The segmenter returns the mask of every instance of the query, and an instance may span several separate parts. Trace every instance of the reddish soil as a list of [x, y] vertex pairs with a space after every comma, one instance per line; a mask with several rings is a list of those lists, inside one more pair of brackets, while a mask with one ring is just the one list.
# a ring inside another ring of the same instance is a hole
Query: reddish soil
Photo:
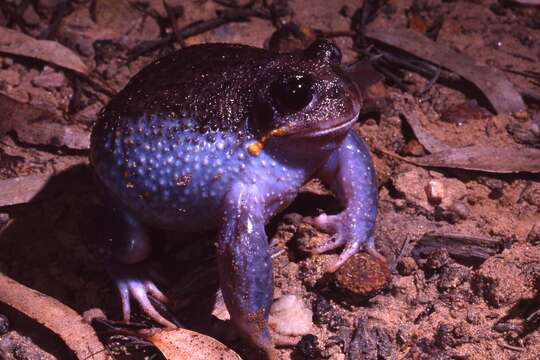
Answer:
[[[272, 222], [266, 229], [278, 253], [273, 257], [275, 298], [285, 294], [298, 295], [313, 312], [314, 327], [298, 346], [279, 348], [281, 359], [540, 359], [540, 177], [527, 171], [513, 174], [415, 166], [398, 157], [426, 155], [426, 150], [416, 138], [399, 110], [411, 102], [427, 116], [422, 127], [435, 138], [453, 147], [473, 145], [540, 148], [540, 109], [533, 103], [522, 113], [493, 115], [477, 93], [437, 83], [422, 93], [430, 79], [404, 71], [408, 92], [398, 89], [389, 81], [378, 85], [377, 94], [381, 109], [365, 115], [354, 128], [368, 142], [374, 157], [379, 183], [380, 208], [375, 246], [387, 260], [388, 273], [368, 258], [351, 265], [355, 285], [324, 273], [324, 268], [338, 253], [310, 256], [299, 249], [329, 238], [302, 221], [302, 217], [338, 209], [332, 195], [317, 182], [307, 184], [292, 207]], [[162, 0], [99, 0], [70, 2], [52, 39], [73, 50], [91, 70], [86, 79], [53, 64], [0, 52], [0, 92], [24, 104], [45, 108], [50, 115], [37, 124], [15, 124], [7, 130], [0, 125], [0, 182], [30, 175], [50, 180], [35, 197], [0, 207], [0, 271], [29, 287], [55, 298], [82, 314], [91, 309], [101, 308], [108, 319], [119, 320], [121, 312], [117, 293], [101, 263], [101, 256], [94, 244], [100, 205], [86, 156], [88, 136], [99, 109], [142, 67], [172, 48], [167, 46], [130, 60], [130, 50], [144, 41], [160, 38], [160, 25], [169, 24]], [[389, 0], [384, 3], [370, 29], [407, 29], [428, 35], [485, 65], [502, 70], [517, 89], [540, 94], [540, 6], [524, 6], [508, 1]], [[199, 331], [212, 334], [246, 358], [258, 357], [226, 324], [210, 317], [217, 288], [213, 234], [181, 236], [155, 231], [157, 248], [147, 266], [162, 279], [163, 289], [174, 300], [171, 308], [178, 319]], [[73, 356], [52, 333], [0, 302], [0, 359], [67, 359]], [[290, 0], [291, 12], [280, 21], [292, 20], [304, 30], [348, 31], [359, 2], [350, 0], [326, 1]], [[0, 25], [37, 37], [48, 29], [61, 1], [47, 0], [24, 1], [10, 0], [0, 5]], [[266, 47], [277, 26], [269, 20], [252, 16], [249, 21], [230, 23], [183, 40], [186, 45], [209, 42], [230, 42]], [[97, 325], [98, 334], [117, 359], [156, 359], [162, 356], [147, 343]], [[168, 1], [171, 6], [182, 4], [183, 13], [175, 20], [178, 29], [197, 20], [211, 19], [222, 6], [210, 0]], [[343, 51], [345, 64], [358, 58], [351, 35], [332, 38]], [[137, 312], [135, 321], [148, 325], [156, 325]], [[430, 240], [429, 234], [437, 234], [443, 241]], [[471, 239], [472, 247], [465, 247], [463, 238]]]

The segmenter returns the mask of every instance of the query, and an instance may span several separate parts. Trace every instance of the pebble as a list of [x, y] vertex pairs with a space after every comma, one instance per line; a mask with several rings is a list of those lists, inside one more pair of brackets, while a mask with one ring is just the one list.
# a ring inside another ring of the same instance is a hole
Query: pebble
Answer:
[[9, 319], [4, 315], [2, 314], [0, 314], [0, 336], [5, 334], [9, 331], [10, 327]]
[[425, 268], [428, 270], [436, 270], [440, 269], [445, 266], [450, 262], [450, 257], [448, 252], [446, 248], [441, 248], [434, 250], [427, 259], [426, 263], [425, 264]]
[[333, 308], [329, 301], [323, 296], [319, 295], [313, 305], [313, 319], [316, 324], [320, 325], [325, 324], [331, 331], [335, 331], [344, 324], [344, 321], [337, 311]]
[[296, 346], [296, 350], [302, 357], [302, 359], [321, 359], [322, 355], [318, 342], [318, 338], [311, 334], [303, 336]]
[[272, 304], [270, 311], [269, 321], [269, 325], [273, 330], [282, 335], [289, 336], [303, 336], [308, 334], [311, 332], [313, 325], [312, 318], [313, 314], [311, 310], [305, 305], [301, 299], [294, 295], [290, 294], [288, 295], [284, 295]]
[[348, 359], [396, 359], [397, 357], [396, 350], [388, 334], [381, 327], [370, 327], [367, 318], [361, 318], [358, 321], [356, 330], [348, 348]]
[[417, 140], [413, 139], [408, 142], [404, 146], [401, 151], [403, 155], [412, 156], [422, 156], [426, 154], [426, 151], [422, 144]]
[[441, 204], [443, 199], [447, 196], [446, 192], [446, 188], [441, 180], [436, 179], [429, 181], [425, 189], [429, 202], [433, 205], [437, 205]]
[[539, 245], [540, 243], [540, 221], [533, 225], [533, 226], [529, 233], [527, 237], [527, 240], [530, 244], [535, 245]]
[[21, 80], [20, 74], [16, 71], [11, 69], [6, 69], [8, 70], [4, 70], [0, 71], [0, 83], [4, 83], [8, 85], [14, 86], [18, 86], [20, 84]]
[[401, 257], [398, 262], [396, 267], [399, 274], [403, 276], [407, 276], [412, 274], [417, 269], [417, 265], [415, 260], [411, 257], [407, 256], [403, 257]]
[[39, 25], [39, 24], [41, 20], [39, 16], [36, 12], [33, 6], [29, 5], [31, 6], [27, 6], [23, 14], [22, 15], [22, 19], [25, 24], [32, 27]]
[[443, 268], [441, 274], [437, 283], [437, 289], [441, 292], [446, 292], [455, 289], [470, 278], [470, 274], [469, 270], [465, 267], [457, 264], [453, 264]]
[[59, 88], [63, 86], [65, 82], [65, 78], [64, 74], [60, 72], [56, 72], [51, 68], [46, 66], [43, 71], [32, 79], [32, 84], [37, 87], [48, 89]]

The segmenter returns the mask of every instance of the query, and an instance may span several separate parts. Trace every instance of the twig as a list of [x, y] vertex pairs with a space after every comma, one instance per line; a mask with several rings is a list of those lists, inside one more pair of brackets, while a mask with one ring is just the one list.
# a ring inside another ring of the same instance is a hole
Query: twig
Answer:
[[216, 18], [211, 19], [204, 21], [197, 21], [190, 24], [183, 28], [178, 30], [175, 34], [169, 34], [160, 39], [147, 41], [143, 42], [128, 52], [128, 56], [129, 62], [144, 54], [162, 47], [172, 42], [179, 36], [183, 39], [217, 28], [227, 23], [234, 22], [239, 22], [248, 20], [252, 16], [262, 17], [263, 15], [258, 11], [251, 9], [234, 9], [236, 10], [231, 10], [220, 12]]
[[49, 25], [39, 36], [40, 39], [45, 39], [50, 40], [55, 38], [58, 30], [63, 19], [69, 12], [71, 6], [69, 1], [65, 0], [58, 3], [55, 8], [51, 21]]

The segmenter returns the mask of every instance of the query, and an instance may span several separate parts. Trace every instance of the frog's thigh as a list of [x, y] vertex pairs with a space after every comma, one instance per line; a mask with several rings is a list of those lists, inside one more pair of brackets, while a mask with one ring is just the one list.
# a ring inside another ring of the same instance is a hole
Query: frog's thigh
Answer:
[[221, 286], [226, 304], [231, 315], [231, 319], [242, 333], [257, 346], [269, 354], [274, 351], [267, 323], [272, 296], [272, 268], [267, 238], [265, 233], [263, 211], [263, 204], [258, 197], [256, 188], [240, 183], [234, 185], [227, 195], [224, 203], [223, 222], [220, 230], [218, 244], [218, 262]]
[[112, 250], [115, 260], [127, 264], [132, 264], [140, 262], [144, 260], [150, 255], [151, 247], [147, 229], [138, 218], [121, 210], [115, 210], [113, 216], [112, 243]]

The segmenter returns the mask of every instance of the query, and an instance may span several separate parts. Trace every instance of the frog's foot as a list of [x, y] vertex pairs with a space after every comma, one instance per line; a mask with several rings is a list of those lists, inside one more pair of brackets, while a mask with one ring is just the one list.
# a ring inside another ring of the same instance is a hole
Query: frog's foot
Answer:
[[335, 262], [328, 267], [328, 272], [334, 272], [338, 269], [352, 256], [360, 251], [362, 247], [371, 255], [380, 260], [384, 260], [384, 257], [377, 252], [374, 245], [374, 239], [372, 232], [374, 225], [373, 221], [353, 219], [346, 212], [341, 214], [333, 215], [322, 214], [316, 217], [310, 217], [305, 219], [306, 222], [321, 231], [331, 234], [332, 236], [330, 240], [324, 244], [311, 249], [305, 249], [309, 252], [315, 254], [320, 254], [328, 252], [344, 246], [344, 249]]
[[162, 325], [168, 328], [177, 328], [175, 324], [164, 317], [158, 312], [150, 300], [151, 296], [154, 300], [165, 304], [170, 303], [168, 299], [151, 280], [146, 279], [140, 275], [138, 271], [131, 267], [133, 266], [116, 264], [109, 269], [111, 274], [119, 291], [122, 305], [122, 310], [124, 321], [129, 322], [131, 317], [131, 307], [130, 298], [133, 298], [139, 305], [142, 311], [153, 320]]

